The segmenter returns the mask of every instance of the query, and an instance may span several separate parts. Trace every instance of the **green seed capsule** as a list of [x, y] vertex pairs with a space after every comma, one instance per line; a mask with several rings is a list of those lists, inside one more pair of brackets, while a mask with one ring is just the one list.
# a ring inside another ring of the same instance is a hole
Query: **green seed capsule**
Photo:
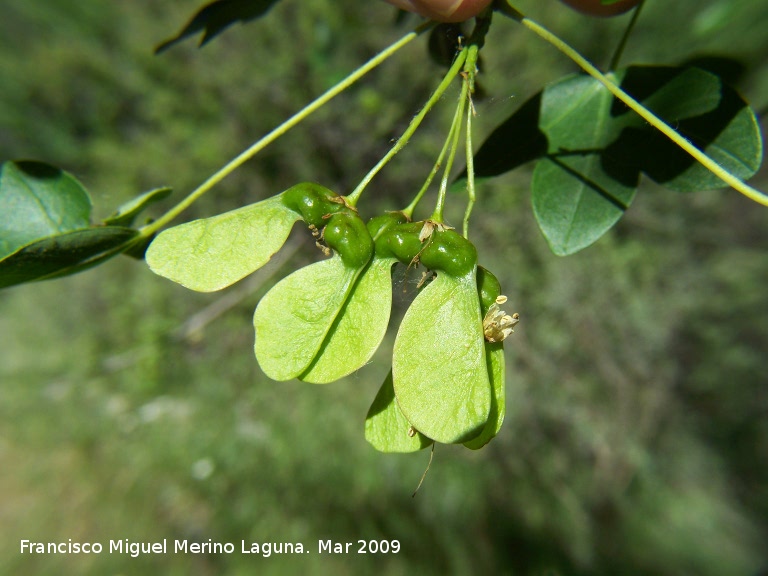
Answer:
[[282, 194], [283, 202], [287, 207], [300, 214], [305, 223], [320, 228], [326, 224], [324, 217], [346, 208], [341, 196], [318, 184], [312, 183], [301, 183], [290, 188]]
[[388, 212], [386, 213], [372, 218], [368, 221], [367, 226], [369, 233], [374, 240], [378, 238], [378, 237], [391, 227], [399, 224], [408, 223], [408, 218], [401, 212]]
[[393, 257], [406, 265], [410, 265], [419, 254], [423, 247], [422, 241], [418, 238], [423, 226], [423, 222], [410, 222], [391, 226], [376, 238], [376, 252], [381, 257]]
[[323, 233], [323, 237], [327, 245], [339, 253], [345, 265], [349, 267], [358, 268], [367, 264], [373, 253], [374, 246], [373, 241], [364, 222], [355, 212], [347, 211], [335, 214], [328, 219]]
[[471, 243], [458, 233], [451, 229], [436, 230], [431, 233], [419, 257], [422, 263], [430, 270], [443, 271], [455, 277], [464, 276], [473, 270], [477, 262], [477, 251]]
[[498, 279], [488, 270], [481, 266], [478, 266], [477, 273], [477, 278], [478, 292], [480, 297], [482, 314], [486, 315], [490, 307], [496, 302], [496, 298], [500, 295], [501, 288]]

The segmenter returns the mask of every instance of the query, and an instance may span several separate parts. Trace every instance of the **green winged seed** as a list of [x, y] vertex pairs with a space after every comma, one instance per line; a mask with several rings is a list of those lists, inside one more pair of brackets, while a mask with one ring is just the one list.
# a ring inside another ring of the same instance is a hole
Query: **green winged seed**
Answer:
[[392, 372], [390, 371], [372, 404], [367, 415], [365, 423], [365, 438], [373, 447], [382, 452], [391, 452], [406, 453], [419, 451], [433, 443], [431, 439], [416, 431], [402, 413], [395, 399], [392, 376]]
[[306, 382], [322, 384], [334, 381], [359, 369], [368, 362], [379, 346], [386, 332], [391, 310], [392, 294], [391, 269], [396, 259], [374, 257], [366, 269], [362, 272], [333, 324], [312, 364], [299, 378]]
[[[463, 444], [470, 449], [480, 449], [496, 436], [502, 425], [505, 415], [505, 360], [502, 342], [490, 342], [486, 341], [484, 345], [487, 370], [491, 382], [492, 400], [489, 418], [484, 428], [478, 437]], [[484, 317], [495, 303], [501, 289], [499, 281], [493, 274], [482, 266], [477, 267], [477, 283], [482, 313]]]
[[306, 371], [318, 353], [342, 308], [362, 269], [347, 267], [336, 253], [332, 258], [309, 265], [294, 272], [275, 285], [261, 300], [254, 313], [255, 343], [255, 354], [261, 368], [266, 375], [275, 380], [281, 381], [296, 378]]
[[474, 449], [480, 449], [497, 435], [503, 423], [506, 411], [505, 396], [505, 360], [502, 342], [491, 343], [485, 342], [485, 357], [488, 374], [490, 378], [492, 395], [490, 412], [488, 420], [480, 435], [464, 443], [467, 448]]
[[[300, 379], [312, 383], [324, 383], [331, 382], [349, 374], [363, 366], [372, 356], [380, 344], [386, 332], [391, 310], [392, 294], [391, 267], [397, 260], [393, 257], [382, 257], [376, 254], [358, 279], [313, 362]], [[405, 216], [400, 213], [390, 213], [373, 218], [367, 225], [368, 235], [380, 236], [387, 228], [405, 220]], [[332, 227], [330, 221], [325, 231], [326, 241], [340, 252], [344, 261], [345, 243], [329, 240], [328, 229]], [[372, 240], [359, 247], [350, 247], [355, 254], [373, 248]], [[355, 236], [365, 236], [361, 230], [355, 229]], [[336, 214], [330, 220], [338, 219], [342, 215]], [[352, 260], [348, 251], [346, 264]]]
[[146, 253], [146, 260], [153, 272], [194, 290], [205, 292], [220, 290], [238, 281], [263, 266], [282, 247], [294, 224], [300, 217], [298, 213], [283, 204], [282, 194], [263, 201], [212, 217], [193, 221], [165, 230], [151, 243]]
[[454, 443], [467, 441], [480, 434], [488, 420], [491, 408], [491, 387], [486, 364], [482, 319], [474, 268], [464, 276], [456, 277], [446, 273], [439, 273], [435, 279], [419, 293], [403, 319], [394, 344], [393, 363], [393, 379], [395, 392], [399, 406], [408, 421], [418, 430], [430, 438], [443, 443]]

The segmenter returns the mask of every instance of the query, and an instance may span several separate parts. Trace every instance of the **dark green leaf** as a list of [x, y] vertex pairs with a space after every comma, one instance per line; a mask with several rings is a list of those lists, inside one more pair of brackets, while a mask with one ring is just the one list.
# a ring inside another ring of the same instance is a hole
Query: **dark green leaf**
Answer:
[[33, 161], [4, 162], [0, 170], [0, 259], [16, 251], [20, 248], [34, 241], [45, 237], [88, 227], [90, 223], [91, 201], [87, 192], [73, 176], [51, 165]]
[[[536, 158], [542, 158], [534, 171], [532, 186], [534, 212], [553, 251], [561, 255], [571, 254], [591, 244], [612, 227], [631, 203], [641, 172], [673, 190], [692, 191], [719, 188], [724, 183], [614, 97], [595, 80], [586, 76], [572, 76], [555, 83], [529, 100], [493, 132], [475, 155], [476, 177], [498, 176]], [[698, 68], [654, 67], [634, 66], [613, 75], [624, 89], [737, 177], [747, 179], [758, 170], [762, 158], [762, 142], [755, 114], [737, 93], [712, 73]]]
[[[746, 180], [756, 173], [762, 161], [762, 138], [755, 114], [735, 90], [724, 84], [716, 75], [696, 68], [684, 69], [656, 67], [650, 68], [633, 67], [628, 70], [624, 84], [631, 93], [647, 85], [650, 76], [672, 76], [668, 83], [643, 101], [648, 107], [709, 156], [740, 179]], [[622, 163], [631, 164], [665, 187], [678, 191], [689, 192], [715, 189], [726, 186], [723, 182], [659, 132], [653, 129], [633, 114], [628, 116], [629, 122], [618, 140], [606, 151]]]
[[138, 234], [135, 229], [111, 226], [105, 226], [73, 231], [41, 239], [21, 248], [0, 261], [0, 289], [22, 283], [53, 278], [75, 273], [95, 265], [120, 253], [128, 242]]
[[116, 226], [131, 226], [137, 215], [145, 209], [151, 204], [162, 200], [168, 197], [171, 193], [172, 189], [168, 187], [162, 187], [146, 192], [124, 204], [119, 207], [116, 212], [104, 220], [104, 224]]
[[615, 163], [611, 157], [603, 155], [603, 150], [618, 137], [621, 125], [609, 115], [613, 96], [589, 76], [572, 76], [545, 89], [541, 101], [539, 124], [548, 141], [548, 155], [535, 167], [532, 183], [532, 199], [534, 214], [553, 252], [559, 255], [571, 254], [593, 243], [615, 224], [632, 201], [638, 180], [637, 170]]
[[165, 41], [156, 48], [156, 53], [160, 53], [180, 41], [203, 31], [203, 36], [200, 42], [200, 47], [234, 23], [240, 21], [244, 23], [265, 15], [278, 0], [217, 0], [200, 9], [183, 29], [175, 36]]

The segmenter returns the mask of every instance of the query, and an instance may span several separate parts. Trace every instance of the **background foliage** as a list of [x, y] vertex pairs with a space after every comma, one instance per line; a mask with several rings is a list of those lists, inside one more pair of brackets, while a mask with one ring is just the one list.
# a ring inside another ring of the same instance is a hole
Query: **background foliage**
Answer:
[[[747, 575], [768, 567], [768, 390], [765, 375], [768, 212], [733, 192], [673, 194], [648, 183], [618, 226], [591, 248], [565, 259], [552, 256], [531, 215], [527, 169], [482, 184], [471, 232], [484, 265], [495, 271], [523, 322], [508, 343], [508, 417], [497, 441], [478, 453], [441, 446], [422, 490], [411, 500], [427, 456], [383, 456], [364, 443], [363, 418], [387, 370], [385, 349], [363, 371], [328, 387], [271, 382], [261, 374], [252, 355], [252, 311], [280, 263], [223, 293], [202, 296], [150, 274], [143, 264], [123, 257], [82, 275], [0, 292], [0, 572], [33, 574], [147, 572], [170, 574], [282, 574], [302, 568], [315, 573], [429, 573]], [[61, 0], [7, 0], [0, 21], [0, 158], [36, 158], [67, 168], [93, 192], [98, 219], [139, 191], [171, 184], [179, 197], [249, 143], [406, 30], [384, 2], [280, 1], [266, 22], [235, 27], [199, 52], [189, 41], [156, 58], [151, 49], [177, 29], [200, 4], [195, 0], [112, 2]], [[299, 181], [316, 180], [341, 193], [347, 193], [401, 131], [443, 72], [426, 59], [425, 41], [418, 42], [243, 168], [184, 216], [205, 216], [267, 197]], [[733, 82], [758, 111], [765, 108], [768, 89], [768, 8], [747, 0], [650, 2], [625, 55], [626, 63], [677, 64], [693, 56], [728, 55], [741, 63]], [[397, 556], [216, 556], [20, 556], [21, 540], [172, 539], [282, 541], [399, 539], [404, 550]], [[489, 35], [481, 78], [487, 97], [477, 103], [480, 136], [548, 82], [572, 70], [569, 63], [512, 23], [498, 21]], [[402, 206], [421, 183], [438, 149], [452, 106], [437, 109], [429, 126], [368, 190], [380, 210]], [[525, 0], [519, 7], [554, 28], [600, 65], [606, 63], [622, 28], [622, 21], [590, 21], [548, 1]], [[314, 251], [294, 249], [293, 261], [309, 262]], [[412, 298], [415, 279], [405, 278], [399, 288]], [[765, 169], [753, 183], [768, 188]]]

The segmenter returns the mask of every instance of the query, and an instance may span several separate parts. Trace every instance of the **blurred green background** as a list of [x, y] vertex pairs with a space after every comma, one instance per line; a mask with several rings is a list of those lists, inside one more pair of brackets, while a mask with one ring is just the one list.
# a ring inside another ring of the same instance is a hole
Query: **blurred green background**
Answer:
[[[292, 256], [221, 294], [195, 294], [153, 275], [144, 264], [124, 257], [75, 277], [0, 292], [0, 574], [429, 574], [755, 576], [768, 567], [768, 296], [768, 212], [732, 191], [674, 194], [647, 182], [622, 222], [597, 244], [565, 260], [551, 255], [533, 219], [527, 188], [531, 167], [481, 185], [470, 232], [485, 265], [496, 273], [522, 322], [507, 346], [508, 417], [497, 440], [480, 452], [439, 445], [423, 487], [412, 497], [429, 455], [383, 455], [363, 440], [363, 417], [388, 369], [391, 334], [369, 367], [331, 386], [271, 382], [261, 374], [252, 354], [252, 312], [258, 300], [278, 277], [317, 256], [304, 231], [296, 231]], [[0, 22], [0, 159], [36, 158], [73, 172], [91, 190], [99, 219], [135, 194], [160, 185], [174, 186], [176, 201], [242, 149], [417, 23], [415, 18], [397, 24], [394, 9], [379, 1], [284, 0], [261, 22], [234, 27], [200, 51], [189, 41], [157, 57], [151, 49], [178, 30], [201, 4], [196, 0], [109, 2], [94, 0], [4, 0]], [[299, 181], [313, 180], [346, 194], [388, 148], [437, 83], [443, 70], [427, 58], [422, 38], [241, 169], [184, 215], [188, 220], [266, 198]], [[724, 54], [744, 64], [736, 85], [758, 111], [768, 106], [768, 5], [750, 0], [650, 0], [623, 61], [674, 65], [695, 56]], [[489, 34], [481, 79], [487, 96], [477, 102], [478, 141], [542, 85], [574, 70], [570, 63], [514, 23], [498, 18]], [[204, 542], [303, 542], [313, 553], [302, 556], [194, 555], [20, 555], [19, 540], [64, 541], [187, 539]], [[454, 106], [447, 97], [412, 144], [373, 183], [359, 207], [364, 216], [405, 205], [423, 181], [443, 139]], [[600, 65], [607, 62], [627, 19], [591, 21], [550, 0], [521, 0], [517, 6], [558, 32]], [[318, 556], [318, 541], [399, 540], [400, 554]], [[452, 219], [459, 222], [465, 199], [449, 198]], [[752, 183], [768, 190], [765, 169]]]

